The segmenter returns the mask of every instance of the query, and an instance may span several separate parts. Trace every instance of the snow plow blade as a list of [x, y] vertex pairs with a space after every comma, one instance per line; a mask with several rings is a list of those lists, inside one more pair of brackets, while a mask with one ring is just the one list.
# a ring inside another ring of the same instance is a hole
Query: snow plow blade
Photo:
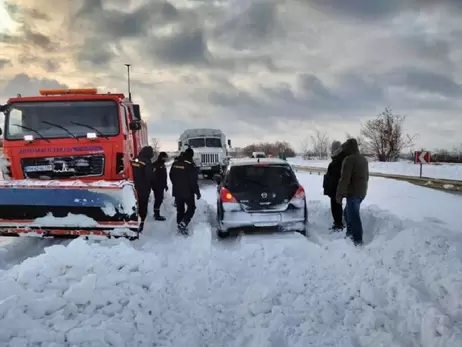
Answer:
[[83, 237], [94, 238], [120, 238], [137, 239], [139, 235], [139, 224], [137, 211], [136, 194], [133, 185], [128, 181], [84, 183], [80, 181], [36, 181], [25, 180], [21, 181], [0, 181], [0, 236], [60, 237], [69, 238]]

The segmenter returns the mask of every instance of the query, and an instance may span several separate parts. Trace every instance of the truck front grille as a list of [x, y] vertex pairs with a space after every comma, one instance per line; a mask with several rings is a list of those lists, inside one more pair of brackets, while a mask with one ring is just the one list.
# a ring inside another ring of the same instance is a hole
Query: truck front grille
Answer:
[[102, 176], [104, 173], [104, 169], [105, 159], [104, 155], [88, 155], [84, 156], [49, 157], [41, 158], [25, 158], [21, 160], [22, 169], [25, 178], [36, 179], [52, 179], [82, 177], [91, 177]]
[[219, 155], [217, 154], [213, 154], [201, 154], [201, 164], [218, 164], [219, 162]]

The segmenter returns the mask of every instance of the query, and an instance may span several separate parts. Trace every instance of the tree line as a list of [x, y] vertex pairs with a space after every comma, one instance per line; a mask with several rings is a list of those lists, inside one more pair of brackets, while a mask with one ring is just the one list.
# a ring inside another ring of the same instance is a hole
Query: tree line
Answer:
[[[396, 114], [389, 108], [385, 108], [385, 110], [373, 118], [365, 122], [361, 127], [359, 137], [346, 133], [344, 138], [356, 138], [361, 151], [367, 156], [382, 162], [392, 162], [401, 159], [414, 160], [415, 141], [418, 137], [418, 134], [410, 134], [405, 131], [404, 127], [406, 116]], [[333, 141], [325, 132], [315, 131], [314, 134], [303, 140], [301, 144], [302, 150], [301, 155], [306, 159], [329, 159], [331, 155], [331, 148]], [[287, 157], [291, 157], [296, 155], [291, 145], [286, 142], [276, 142], [274, 143], [266, 143], [252, 144], [247, 146], [242, 150], [242, 154], [246, 156], [251, 156], [252, 152], [261, 151], [276, 156], [281, 152]], [[462, 163], [462, 144], [450, 150], [441, 149], [432, 151], [432, 162]]]

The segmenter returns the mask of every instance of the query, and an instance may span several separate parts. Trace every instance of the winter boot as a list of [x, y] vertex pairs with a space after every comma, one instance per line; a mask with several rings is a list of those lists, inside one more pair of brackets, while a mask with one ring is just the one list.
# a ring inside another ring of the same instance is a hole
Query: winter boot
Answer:
[[139, 230], [138, 228], [139, 233], [143, 233], [142, 232], [144, 228], [144, 221], [141, 221], [139, 225]]
[[188, 232], [186, 223], [182, 222], [181, 221], [178, 225], [178, 232], [183, 235], [188, 235]]
[[154, 219], [157, 221], [165, 221], [166, 219], [165, 217], [160, 215], [160, 211], [158, 210], [154, 210]]
[[329, 230], [332, 232], [340, 232], [346, 227], [342, 224], [340, 225], [334, 224], [333, 225]]

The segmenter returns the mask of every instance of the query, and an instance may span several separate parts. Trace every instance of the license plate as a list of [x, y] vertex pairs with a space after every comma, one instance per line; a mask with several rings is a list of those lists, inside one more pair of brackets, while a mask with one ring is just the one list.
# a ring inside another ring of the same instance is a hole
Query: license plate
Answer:
[[52, 165], [40, 165], [36, 166], [28, 166], [24, 168], [24, 171], [29, 172], [39, 172], [48, 171], [52, 171], [53, 169]]
[[270, 213], [266, 214], [262, 213], [253, 213], [252, 216], [253, 221], [274, 223], [275, 222], [279, 222], [280, 220], [280, 215], [278, 214]]
[[200, 169], [204, 170], [211, 170], [211, 167], [207, 166], [205, 166]]

